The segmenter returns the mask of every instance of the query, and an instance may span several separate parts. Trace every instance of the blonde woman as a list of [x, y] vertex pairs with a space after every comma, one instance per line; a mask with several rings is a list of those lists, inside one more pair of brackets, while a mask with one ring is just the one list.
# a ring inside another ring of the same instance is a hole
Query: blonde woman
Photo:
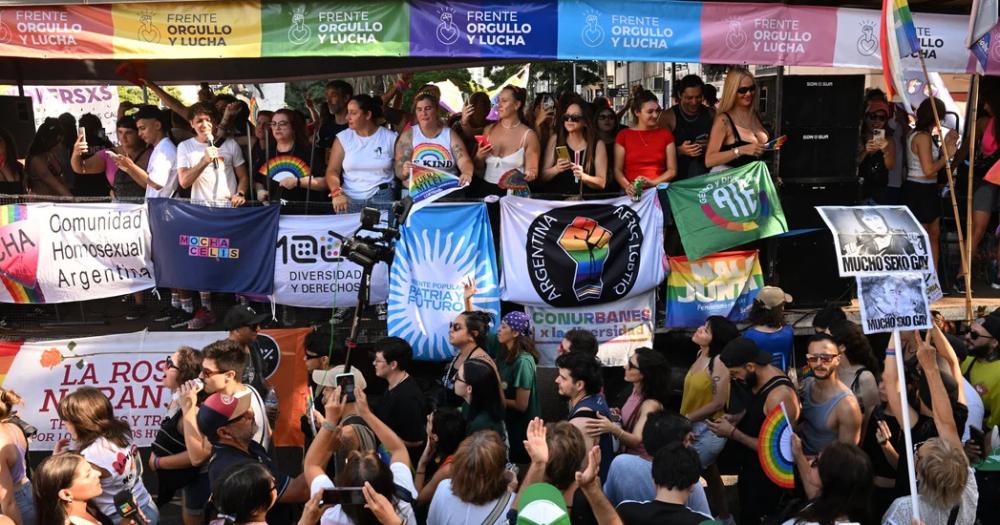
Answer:
[[704, 163], [714, 172], [739, 167], [760, 159], [765, 153], [765, 145], [768, 141], [768, 134], [763, 125], [756, 110], [757, 98], [756, 94], [757, 86], [753, 75], [746, 69], [737, 67], [730, 70], [726, 77], [721, 101], [710, 134]]

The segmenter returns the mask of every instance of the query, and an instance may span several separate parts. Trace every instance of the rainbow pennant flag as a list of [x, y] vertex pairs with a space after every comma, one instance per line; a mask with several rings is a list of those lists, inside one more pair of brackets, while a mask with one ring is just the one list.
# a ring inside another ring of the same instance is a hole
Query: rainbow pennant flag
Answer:
[[267, 177], [278, 182], [287, 178], [292, 177], [299, 179], [311, 176], [311, 171], [309, 165], [297, 156], [289, 155], [279, 155], [272, 158], [259, 169], [259, 174]]
[[758, 437], [758, 447], [757, 451], [759, 462], [766, 476], [776, 485], [783, 488], [794, 489], [794, 461], [792, 449], [792, 430], [783, 402], [769, 413], [761, 427]]
[[259, 107], [258, 102], [256, 96], [251, 96], [248, 102], [249, 113], [248, 117], [250, 124], [256, 126], [257, 124], [257, 119], [259, 111]]
[[459, 177], [446, 172], [427, 167], [414, 165], [411, 170], [409, 193], [413, 203], [409, 217], [413, 216], [418, 210], [454, 191], [460, 189]]
[[913, 112], [907, 92], [901, 58], [920, 52], [920, 44], [907, 0], [884, 0], [880, 20], [880, 48], [888, 99], [893, 100], [898, 94], [908, 112]]

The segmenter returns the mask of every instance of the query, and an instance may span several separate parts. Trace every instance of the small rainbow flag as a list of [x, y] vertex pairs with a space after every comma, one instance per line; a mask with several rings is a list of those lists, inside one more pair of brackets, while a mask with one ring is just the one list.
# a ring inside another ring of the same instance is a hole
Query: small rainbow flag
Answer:
[[907, 111], [912, 113], [912, 108], [905, 88], [901, 59], [920, 52], [920, 45], [907, 0], [883, 0], [882, 10], [880, 20], [880, 47], [888, 98], [892, 101], [897, 94], [901, 98]]
[[256, 126], [259, 111], [259, 107], [258, 102], [256, 96], [251, 96], [248, 102], [249, 113], [248, 117], [250, 124]]
[[510, 191], [511, 195], [526, 197], [530, 195], [530, 189], [524, 173], [520, 170], [515, 168], [502, 174], [498, 182], [498, 188]]
[[768, 142], [764, 146], [765, 150], [772, 151], [780, 150], [782, 146], [786, 143], [788, 139], [787, 135], [782, 135]]
[[409, 188], [409, 194], [413, 203], [410, 214], [410, 218], [421, 208], [460, 188], [458, 177], [449, 173], [427, 167], [414, 164], [411, 173]]
[[259, 174], [264, 175], [276, 181], [280, 181], [290, 177], [294, 177], [299, 179], [311, 176], [311, 171], [309, 165], [303, 160], [296, 156], [290, 155], [279, 155], [271, 159], [259, 169]]
[[792, 450], [792, 431], [783, 402], [769, 413], [761, 427], [758, 437], [758, 459], [765, 474], [774, 484], [787, 489], [794, 489], [794, 460]]

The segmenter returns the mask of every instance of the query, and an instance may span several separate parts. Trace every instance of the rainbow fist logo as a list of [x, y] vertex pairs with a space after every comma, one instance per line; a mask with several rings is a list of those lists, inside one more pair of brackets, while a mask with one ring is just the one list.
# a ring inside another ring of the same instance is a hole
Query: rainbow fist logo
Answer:
[[576, 266], [573, 284], [574, 291], [578, 300], [601, 297], [603, 289], [603, 283], [602, 276], [605, 264], [610, 253], [611, 231], [601, 226], [594, 219], [578, 216], [566, 227], [558, 239], [558, 244], [569, 257], [574, 261]]

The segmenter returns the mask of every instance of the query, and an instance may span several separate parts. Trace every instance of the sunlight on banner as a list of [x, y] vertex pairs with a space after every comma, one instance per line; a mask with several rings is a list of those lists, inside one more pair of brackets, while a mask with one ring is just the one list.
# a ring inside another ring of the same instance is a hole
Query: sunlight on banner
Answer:
[[757, 250], [720, 253], [689, 262], [686, 257], [670, 257], [670, 272], [667, 282], [667, 305], [666, 326], [672, 328], [686, 327], [690, 328], [702, 325], [709, 316], [720, 315], [736, 322], [746, 319], [755, 297], [764, 283]]

